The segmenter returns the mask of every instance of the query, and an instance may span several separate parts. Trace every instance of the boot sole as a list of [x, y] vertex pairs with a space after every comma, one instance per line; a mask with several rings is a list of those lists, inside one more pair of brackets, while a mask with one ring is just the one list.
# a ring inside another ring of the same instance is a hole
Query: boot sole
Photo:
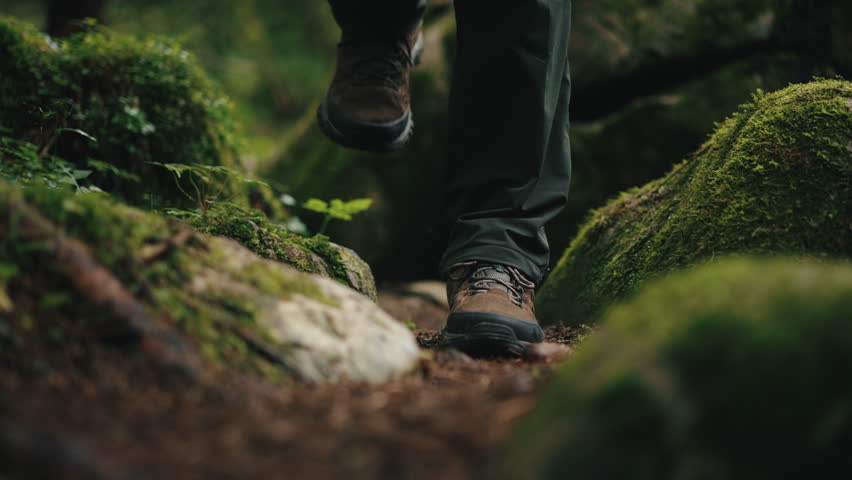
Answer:
[[[410, 111], [398, 119], [388, 122], [362, 122], [350, 117], [335, 123], [329, 112], [328, 96], [326, 96], [318, 108], [317, 113], [318, 124], [322, 132], [328, 137], [342, 146], [374, 153], [389, 153], [401, 150], [407, 145], [413, 135], [414, 127], [413, 117]], [[420, 65], [424, 43], [423, 33], [421, 32], [416, 41], [413, 50], [413, 65]]]
[[328, 98], [326, 97], [318, 108], [317, 115], [319, 127], [326, 136], [342, 146], [374, 153], [388, 153], [400, 150], [409, 142], [413, 134], [414, 125], [412, 116], [409, 112], [399, 119], [389, 122], [380, 123], [366, 122], [348, 122], [348, 128], [334, 123], [329, 114]]
[[505, 316], [478, 312], [455, 312], [449, 316], [446, 326], [442, 332], [441, 346], [445, 348], [451, 348], [459, 350], [476, 357], [521, 357], [525, 355], [530, 344], [542, 342], [543, 334], [538, 325]]

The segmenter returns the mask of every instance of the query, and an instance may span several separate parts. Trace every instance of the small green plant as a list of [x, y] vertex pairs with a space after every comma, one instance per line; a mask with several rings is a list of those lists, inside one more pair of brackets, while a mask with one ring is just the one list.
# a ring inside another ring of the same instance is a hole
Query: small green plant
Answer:
[[[148, 162], [152, 165], [162, 167], [172, 173], [176, 185], [181, 193], [196, 204], [201, 216], [205, 216], [212, 206], [218, 202], [226, 202], [232, 199], [226, 196], [229, 190], [229, 186], [236, 182], [246, 184], [249, 188], [259, 186], [268, 186], [262, 181], [247, 178], [241, 173], [220, 165], [208, 165], [198, 164], [194, 165], [171, 163]], [[188, 213], [180, 210], [170, 209], [166, 213], [184, 215]]]
[[[63, 185], [70, 185], [78, 193], [103, 192], [100, 188], [90, 183], [81, 182], [92, 174], [92, 169], [79, 169], [72, 163], [52, 155], [48, 154], [48, 149], [44, 148], [40, 151], [34, 144], [4, 136], [0, 136], [0, 178], [25, 186], [34, 185], [44, 185], [50, 188], [57, 188]], [[73, 130], [77, 133], [86, 133]]]
[[324, 215], [323, 223], [318, 233], [323, 235], [331, 219], [336, 219], [346, 221], [350, 221], [353, 215], [360, 213], [367, 210], [371, 207], [373, 199], [369, 198], [360, 198], [345, 202], [339, 199], [333, 199], [329, 202], [321, 200], [312, 197], [303, 204], [303, 208]]

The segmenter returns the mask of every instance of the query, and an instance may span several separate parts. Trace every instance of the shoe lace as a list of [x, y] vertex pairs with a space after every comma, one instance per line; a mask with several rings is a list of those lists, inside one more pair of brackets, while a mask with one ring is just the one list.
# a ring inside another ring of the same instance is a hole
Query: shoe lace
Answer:
[[470, 283], [466, 289], [468, 296], [486, 292], [494, 288], [498, 288], [507, 292], [510, 299], [515, 305], [522, 308], [524, 303], [524, 290], [534, 288], [535, 284], [524, 276], [519, 270], [513, 267], [496, 264], [478, 264], [478, 262], [467, 262], [458, 266], [475, 267], [468, 277]]
[[346, 41], [339, 44], [340, 48], [350, 48], [357, 49], [357, 56], [352, 65], [352, 84], [356, 86], [386, 86], [397, 90], [403, 86], [405, 69], [412, 64], [410, 49], [405, 42], [396, 42], [392, 43], [372, 41]]

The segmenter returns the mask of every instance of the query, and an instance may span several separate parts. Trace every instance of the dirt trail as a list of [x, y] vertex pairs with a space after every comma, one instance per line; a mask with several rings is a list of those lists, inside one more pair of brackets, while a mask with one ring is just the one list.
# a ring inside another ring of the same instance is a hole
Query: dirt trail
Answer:
[[[457, 479], [478, 478], [490, 455], [496, 454], [515, 421], [534, 406], [534, 394], [556, 364], [552, 356], [523, 360], [476, 360], [457, 352], [435, 350], [436, 331], [420, 331], [417, 336], [424, 353], [417, 373], [379, 387], [356, 384], [330, 385], [272, 385], [226, 372], [216, 374], [214, 381], [199, 385], [146, 369], [139, 361], [111, 348], [96, 352], [97, 361], [81, 366], [55, 358], [50, 363], [61, 366], [36, 376], [0, 369], [0, 473], [24, 473], [34, 478], [318, 478]], [[548, 341], [565, 344], [572, 342], [576, 332], [566, 328], [547, 329]]]

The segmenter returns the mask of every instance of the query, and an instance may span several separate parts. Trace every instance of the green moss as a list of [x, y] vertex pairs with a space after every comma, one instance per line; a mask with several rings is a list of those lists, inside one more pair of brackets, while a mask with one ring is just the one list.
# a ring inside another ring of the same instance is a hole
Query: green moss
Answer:
[[358, 256], [354, 251], [344, 247], [335, 247], [339, 254], [341, 259], [341, 264], [346, 266], [346, 271], [348, 282], [354, 288], [369, 297], [376, 303], [378, 300], [378, 293], [373, 275], [372, 270], [369, 264]]
[[605, 306], [629, 294], [648, 278], [705, 259], [729, 253], [789, 253], [819, 256], [852, 256], [852, 155], [848, 141], [852, 135], [852, 83], [839, 80], [824, 80], [790, 87], [768, 95], [761, 92], [737, 114], [720, 124], [716, 132], [700, 150], [664, 177], [627, 192], [593, 212], [560, 261], [538, 298], [537, 309], [544, 322], [592, 323]]
[[140, 255], [148, 246], [167, 239], [179, 229], [178, 223], [157, 215], [148, 214], [116, 202], [105, 194], [93, 193], [76, 195], [64, 189], [35, 188], [15, 189], [3, 183], [3, 196], [15, 195], [18, 190], [25, 202], [36, 207], [39, 212], [59, 226], [71, 237], [82, 239], [89, 244], [98, 246], [92, 251], [96, 259], [108, 269], [119, 272], [131, 269], [137, 264]]
[[[93, 309], [66, 283], [63, 291], [39, 283], [63, 277], [62, 267], [55, 262], [53, 242], [32, 242], [21, 238], [17, 220], [9, 217], [8, 207], [11, 202], [24, 202], [54, 223], [67, 235], [80, 240], [90, 247], [98, 263], [107, 269], [138, 298], [151, 306], [156, 314], [170, 321], [197, 341], [201, 352], [210, 359], [266, 376], [282, 366], [271, 366], [265, 357], [257, 353], [252, 344], [255, 339], [283, 350], [287, 347], [278, 343], [255, 320], [261, 309], [262, 295], [282, 300], [297, 293], [330, 305], [334, 305], [308, 277], [295, 273], [289, 274], [251, 256], [242, 268], [226, 269], [228, 254], [212, 239], [200, 236], [151, 258], [151, 251], [188, 227], [175, 220], [141, 211], [116, 202], [106, 194], [75, 194], [63, 189], [18, 188], [0, 181], [0, 226], [5, 232], [0, 247], [0, 264], [4, 273], [0, 281], [13, 309], [19, 306], [17, 295], [25, 285], [34, 284], [37, 292], [38, 324], [50, 324], [51, 312], [61, 308], [65, 315], [74, 318]], [[192, 289], [192, 282], [198, 279], [239, 285], [233, 289]]]
[[306, 238], [302, 237], [300, 241], [309, 250], [327, 261], [331, 277], [345, 284], [349, 284], [346, 265], [340, 250], [329, 242], [329, 238], [323, 235], [315, 235], [314, 237]]
[[848, 465], [848, 446], [852, 438], [852, 386], [848, 381], [848, 366], [852, 364], [852, 263], [821, 263], [813, 260], [736, 258], [701, 266], [649, 284], [633, 299], [608, 311], [600, 328], [582, 345], [539, 399], [536, 409], [516, 430], [505, 461], [506, 478], [628, 478], [632, 479], [711, 478], [739, 479], [824, 478]]
[[262, 257], [284, 262], [304, 272], [327, 275], [348, 286], [358, 287], [350, 284], [347, 272], [347, 265], [342, 256], [341, 250], [333, 245], [326, 236], [318, 235], [308, 238], [288, 232], [285, 228], [268, 220], [265, 215], [255, 210], [247, 210], [231, 205], [218, 205], [203, 215], [192, 219], [193, 227], [204, 233], [232, 238]]
[[[149, 162], [218, 165], [238, 169], [237, 142], [230, 103], [200, 68], [194, 58], [173, 41], [160, 38], [135, 39], [92, 27], [92, 31], [63, 40], [53, 40], [36, 31], [34, 27], [7, 17], [0, 17], [0, 127], [4, 136], [33, 145], [40, 161], [55, 155], [71, 162], [79, 168], [95, 170], [88, 181], [131, 202], [146, 205], [161, 201], [172, 205], [190, 202], [177, 190], [171, 173]], [[17, 156], [3, 155], [3, 162], [21, 162]], [[236, 194], [241, 188], [234, 182], [226, 190]]]

